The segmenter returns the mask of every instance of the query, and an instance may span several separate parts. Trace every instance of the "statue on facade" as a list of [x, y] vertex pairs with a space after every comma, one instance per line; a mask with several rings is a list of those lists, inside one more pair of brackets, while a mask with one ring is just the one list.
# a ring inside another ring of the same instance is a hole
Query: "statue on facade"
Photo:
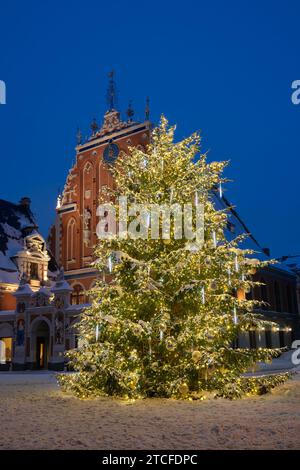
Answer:
[[55, 343], [58, 344], [63, 344], [64, 334], [63, 313], [57, 313], [55, 319]]
[[84, 211], [84, 228], [85, 230], [89, 230], [90, 229], [91, 213], [89, 209], [85, 208]]
[[17, 323], [17, 336], [16, 340], [17, 342], [17, 346], [22, 346], [24, 345], [25, 331], [25, 323], [24, 319], [19, 319]]
[[26, 272], [24, 271], [21, 276], [20, 279], [19, 285], [22, 286], [23, 286], [29, 283], [30, 279]]
[[84, 244], [87, 248], [90, 244], [91, 236], [91, 232], [90, 228], [91, 224], [91, 217], [92, 219], [91, 211], [87, 208], [84, 209], [83, 222], [84, 223], [83, 238]]

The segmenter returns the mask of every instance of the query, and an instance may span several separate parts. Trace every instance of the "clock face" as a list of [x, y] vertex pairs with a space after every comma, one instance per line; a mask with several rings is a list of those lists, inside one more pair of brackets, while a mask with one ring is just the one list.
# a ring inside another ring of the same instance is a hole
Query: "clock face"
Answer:
[[114, 164], [118, 156], [119, 152], [119, 148], [117, 144], [111, 143], [104, 149], [103, 158], [106, 163], [111, 165]]

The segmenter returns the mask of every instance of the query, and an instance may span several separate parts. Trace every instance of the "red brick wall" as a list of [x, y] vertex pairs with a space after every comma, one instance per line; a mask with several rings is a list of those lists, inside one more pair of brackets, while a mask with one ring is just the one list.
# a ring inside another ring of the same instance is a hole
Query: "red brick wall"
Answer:
[[[93, 257], [94, 249], [97, 243], [96, 228], [98, 221], [96, 214], [98, 203], [98, 196], [102, 185], [113, 186], [113, 179], [108, 167], [103, 161], [103, 152], [108, 144], [107, 142], [96, 147], [77, 154], [75, 166], [71, 169], [67, 182], [67, 191], [71, 191], [63, 201], [64, 204], [73, 203], [77, 205], [76, 211], [61, 213], [60, 238], [60, 247], [61, 245], [60, 261], [66, 272], [89, 267]], [[149, 140], [149, 131], [142, 130], [133, 135], [128, 135], [114, 141], [119, 145], [120, 152], [128, 153], [128, 146], [133, 146], [142, 145], [144, 148]], [[68, 243], [70, 243], [70, 228], [68, 238], [68, 225], [72, 217], [75, 221], [76, 231], [74, 252], [75, 252], [74, 260], [72, 263], [68, 258]], [[85, 246], [83, 238], [84, 228], [84, 218], [83, 220], [84, 208], [91, 212], [91, 242], [89, 246]], [[85, 289], [89, 289], [94, 280], [94, 276], [87, 278], [78, 277], [78, 282], [84, 285]], [[57, 233], [51, 236], [51, 244], [53, 250]], [[76, 279], [72, 279], [71, 284], [75, 284]], [[124, 131], [128, 132], [128, 128]]]
[[4, 292], [0, 293], [0, 310], [15, 310], [16, 308], [16, 300], [12, 293], [8, 292]]

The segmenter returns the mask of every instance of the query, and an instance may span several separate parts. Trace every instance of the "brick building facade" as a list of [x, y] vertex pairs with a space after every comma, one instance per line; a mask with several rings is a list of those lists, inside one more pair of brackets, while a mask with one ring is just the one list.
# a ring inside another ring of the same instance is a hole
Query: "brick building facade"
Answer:
[[89, 139], [84, 143], [79, 140], [76, 150], [76, 163], [69, 171], [63, 193], [58, 200], [55, 225], [51, 231], [51, 247], [57, 262], [65, 268], [65, 276], [73, 288], [72, 298], [74, 303], [83, 303], [86, 299], [85, 292], [92, 287], [97, 274], [91, 265], [95, 246], [97, 242], [96, 230], [97, 220], [96, 210], [97, 210], [100, 188], [113, 185], [112, 176], [109, 169], [109, 162], [123, 152], [127, 152], [129, 146], [135, 146], [144, 149], [149, 141], [150, 131], [150, 124], [149, 120], [139, 123], [131, 120], [121, 121], [119, 112], [113, 109], [105, 114], [102, 128], [94, 131]]

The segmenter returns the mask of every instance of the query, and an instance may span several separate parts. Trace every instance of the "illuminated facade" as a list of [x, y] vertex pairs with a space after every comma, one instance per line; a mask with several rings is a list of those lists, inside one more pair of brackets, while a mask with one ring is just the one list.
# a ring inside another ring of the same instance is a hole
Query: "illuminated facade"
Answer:
[[128, 147], [133, 146], [145, 149], [150, 135], [149, 106], [147, 102], [144, 122], [136, 122], [132, 119], [133, 113], [131, 105], [127, 111], [127, 120], [122, 122], [119, 111], [115, 109], [115, 96], [114, 85], [111, 79], [109, 90], [109, 109], [104, 116], [102, 127], [99, 128], [94, 120], [91, 126], [92, 134], [84, 143], [79, 132], [76, 150], [76, 160], [67, 177], [63, 193], [58, 199], [55, 225], [52, 229], [50, 238], [52, 251], [58, 263], [65, 268], [65, 277], [73, 288], [72, 303], [76, 304], [83, 303], [88, 300], [86, 293], [92, 286], [98, 274], [91, 265], [95, 246], [97, 242], [96, 227], [98, 221], [96, 213], [101, 188], [114, 184], [109, 167], [118, 157], [122, 153], [128, 151]]
[[58, 370], [64, 369], [64, 350], [75, 346], [75, 337], [71, 327], [78, 314], [76, 308], [70, 308], [70, 300], [71, 288], [65, 280], [48, 248], [45, 240], [38, 231], [38, 227], [30, 208], [30, 198], [23, 198], [18, 205], [7, 201], [0, 200], [0, 370], [9, 370], [11, 366], [15, 370], [48, 368]]

